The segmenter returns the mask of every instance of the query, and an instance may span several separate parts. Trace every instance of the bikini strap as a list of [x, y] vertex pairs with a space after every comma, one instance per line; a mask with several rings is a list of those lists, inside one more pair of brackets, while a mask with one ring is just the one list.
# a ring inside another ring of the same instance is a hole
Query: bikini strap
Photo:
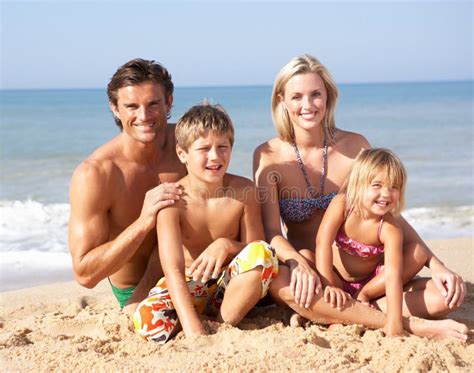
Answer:
[[[292, 143], [293, 148], [295, 152], [297, 161], [303, 175], [309, 192], [313, 197], [317, 195], [309, 179], [308, 175], [306, 171], [298, 148], [296, 143]], [[323, 195], [325, 182], [326, 167], [327, 159], [327, 143], [325, 138], [323, 144], [323, 149], [322, 164], [320, 180], [320, 186], [319, 195]]]

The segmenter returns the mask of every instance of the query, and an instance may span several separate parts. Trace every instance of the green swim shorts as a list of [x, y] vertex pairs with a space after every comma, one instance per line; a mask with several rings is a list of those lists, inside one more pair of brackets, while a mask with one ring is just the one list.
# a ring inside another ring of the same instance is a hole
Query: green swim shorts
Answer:
[[123, 308], [132, 295], [135, 289], [135, 287], [131, 287], [123, 289], [118, 288], [113, 285], [110, 280], [110, 278], [108, 278], [110, 284], [114, 295], [118, 301], [121, 309]]

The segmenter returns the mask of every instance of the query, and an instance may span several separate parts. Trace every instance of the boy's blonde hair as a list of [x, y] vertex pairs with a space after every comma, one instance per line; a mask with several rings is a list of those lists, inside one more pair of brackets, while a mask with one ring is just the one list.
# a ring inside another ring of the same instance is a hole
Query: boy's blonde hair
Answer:
[[377, 173], [381, 171], [386, 173], [388, 181], [391, 187], [399, 189], [399, 200], [397, 206], [390, 212], [395, 216], [399, 215], [404, 205], [404, 199], [406, 183], [407, 178], [405, 169], [401, 161], [392, 151], [382, 148], [363, 149], [359, 154], [345, 183], [341, 191], [346, 197], [346, 202], [347, 212], [354, 211], [365, 217], [367, 217], [363, 206], [363, 200], [367, 189]]
[[204, 102], [204, 103], [191, 107], [178, 121], [175, 130], [176, 142], [183, 150], [187, 151], [193, 142], [199, 138], [205, 136], [208, 131], [210, 131], [219, 136], [227, 135], [231, 145], [233, 147], [234, 139], [234, 130], [232, 122], [230, 118], [222, 106], [218, 105], [214, 105]]
[[276, 78], [274, 83], [272, 95], [272, 118], [280, 139], [287, 142], [294, 142], [294, 128], [288, 113], [284, 106], [282, 99], [287, 82], [296, 75], [311, 73], [315, 73], [319, 75], [323, 81], [327, 92], [326, 112], [322, 122], [323, 129], [326, 139], [331, 142], [334, 142], [335, 132], [336, 127], [335, 122], [335, 111], [338, 94], [336, 85], [329, 72], [321, 62], [314, 57], [307, 54], [294, 58], [281, 69]]

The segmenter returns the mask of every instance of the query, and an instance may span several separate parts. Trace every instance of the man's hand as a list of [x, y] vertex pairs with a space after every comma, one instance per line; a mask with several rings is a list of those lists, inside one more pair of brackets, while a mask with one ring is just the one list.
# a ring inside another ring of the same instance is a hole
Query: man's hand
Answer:
[[229, 248], [233, 245], [230, 240], [223, 238], [219, 238], [209, 245], [199, 256], [186, 271], [186, 275], [193, 278], [194, 281], [200, 281], [205, 284], [211, 278], [215, 279], [219, 276], [222, 266], [227, 258], [229, 252]]
[[335, 307], [340, 310], [344, 307], [346, 303], [351, 297], [348, 293], [337, 287], [331, 286], [329, 286], [329, 285], [325, 287], [324, 292], [324, 300], [332, 306], [330, 307]]
[[300, 307], [309, 308], [315, 295], [322, 291], [321, 281], [315, 270], [312, 269], [308, 263], [302, 261], [290, 260], [289, 265], [291, 275], [290, 288], [291, 294], [295, 297], [295, 301]]
[[437, 263], [431, 266], [432, 274], [432, 278], [436, 286], [440, 291], [445, 298], [445, 304], [451, 309], [461, 306], [464, 300], [466, 293], [466, 286], [462, 278], [458, 275], [447, 268], [441, 263]]
[[145, 195], [142, 209], [139, 217], [144, 220], [148, 228], [153, 229], [156, 225], [156, 217], [159, 210], [175, 203], [182, 195], [182, 191], [178, 183], [163, 183], [149, 190]]

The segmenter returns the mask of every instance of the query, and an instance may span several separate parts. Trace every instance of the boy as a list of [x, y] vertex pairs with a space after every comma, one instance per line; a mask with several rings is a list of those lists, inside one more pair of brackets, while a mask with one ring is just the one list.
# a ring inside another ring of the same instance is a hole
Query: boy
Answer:
[[225, 173], [230, 161], [234, 132], [231, 120], [221, 107], [204, 104], [192, 107], [179, 121], [176, 127], [176, 151], [181, 162], [186, 165], [188, 175], [178, 181], [183, 189], [182, 198], [171, 206], [160, 211], [157, 218], [157, 227], [159, 255], [165, 276], [150, 292], [149, 297], [139, 304], [134, 316], [134, 324], [138, 333], [147, 339], [163, 343], [169, 339], [179, 320], [186, 336], [207, 334], [198, 316], [205, 311], [217, 315], [217, 320], [234, 325], [238, 324], [247, 313], [267, 292], [270, 282], [278, 274], [278, 263], [273, 249], [260, 240], [264, 235], [254, 184], [249, 179]]

